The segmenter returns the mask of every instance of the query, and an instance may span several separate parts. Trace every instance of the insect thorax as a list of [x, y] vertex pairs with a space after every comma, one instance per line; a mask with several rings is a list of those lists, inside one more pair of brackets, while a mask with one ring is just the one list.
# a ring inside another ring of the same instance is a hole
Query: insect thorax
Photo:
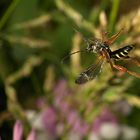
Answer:
[[88, 40], [88, 47], [86, 49], [87, 52], [97, 53], [101, 52], [103, 48], [109, 50], [109, 47], [106, 45], [105, 44], [101, 39], [93, 38], [95, 39], [90, 40], [92, 39]]

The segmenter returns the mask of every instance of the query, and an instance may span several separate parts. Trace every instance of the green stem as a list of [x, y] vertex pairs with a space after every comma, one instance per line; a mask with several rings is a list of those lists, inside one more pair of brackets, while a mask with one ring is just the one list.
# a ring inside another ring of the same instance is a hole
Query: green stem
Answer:
[[0, 21], [0, 30], [1, 30], [7, 21], [13, 11], [17, 5], [20, 0], [13, 0], [13, 1], [10, 6], [9, 6], [7, 10]]
[[99, 16], [101, 12], [101, 11], [105, 11], [110, 3], [109, 0], [102, 0], [100, 5], [99, 9], [95, 9], [95, 8], [94, 6], [95, 11], [96, 12], [92, 13], [94, 17], [93, 19], [93, 23], [96, 25], [97, 24], [99, 20]]
[[116, 21], [117, 16], [119, 8], [120, 0], [115, 0], [111, 1], [113, 2], [112, 8], [109, 19], [109, 31], [112, 32], [113, 32], [115, 23]]
[[66, 3], [62, 0], [55, 0], [56, 6], [57, 6], [59, 10], [63, 11], [67, 16], [68, 17], [71, 19], [72, 19], [72, 20], [78, 27], [82, 27], [89, 31], [90, 32], [94, 34], [96, 34], [96, 30], [95, 26], [85, 19], [83, 17], [79, 12], [74, 9], [68, 4]]

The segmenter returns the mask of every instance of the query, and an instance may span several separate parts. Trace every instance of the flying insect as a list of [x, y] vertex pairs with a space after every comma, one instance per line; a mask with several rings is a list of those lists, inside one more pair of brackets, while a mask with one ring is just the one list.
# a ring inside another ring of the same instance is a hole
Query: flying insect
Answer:
[[[85, 50], [73, 52], [67, 56], [82, 52], [92, 53], [96, 53], [98, 56], [96, 61], [95, 64], [93, 64], [80, 74], [79, 75], [76, 79], [75, 82], [77, 84], [83, 84], [89, 81], [94, 79], [99, 73], [101, 71], [102, 67], [105, 62], [109, 63], [112, 70], [116, 69], [123, 73], [127, 73], [134, 76], [138, 78], [140, 78], [140, 74], [137, 73], [129, 70], [123, 66], [115, 64], [116, 61], [123, 60], [127, 60], [131, 61], [136, 65], [140, 67], [140, 62], [139, 62], [135, 59], [129, 56], [129, 54], [134, 48], [134, 46], [132, 45], [128, 45], [118, 49], [114, 51], [111, 50], [110, 47], [116, 40], [121, 34], [123, 31], [123, 27], [120, 31], [109, 38], [108, 39], [106, 33], [103, 32], [102, 35], [102, 39], [95, 38], [93, 39], [88, 39], [84, 38], [85, 42], [87, 43], [87, 47]], [[65, 58], [64, 59], [68, 57], [63, 57]]]

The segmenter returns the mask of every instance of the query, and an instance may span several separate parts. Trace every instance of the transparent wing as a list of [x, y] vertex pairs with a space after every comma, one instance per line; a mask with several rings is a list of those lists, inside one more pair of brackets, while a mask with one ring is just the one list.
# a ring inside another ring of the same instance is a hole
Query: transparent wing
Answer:
[[75, 81], [76, 84], [83, 84], [93, 79], [97, 76], [101, 69], [104, 62], [104, 58], [101, 56], [100, 56], [97, 62], [91, 66], [79, 75]]

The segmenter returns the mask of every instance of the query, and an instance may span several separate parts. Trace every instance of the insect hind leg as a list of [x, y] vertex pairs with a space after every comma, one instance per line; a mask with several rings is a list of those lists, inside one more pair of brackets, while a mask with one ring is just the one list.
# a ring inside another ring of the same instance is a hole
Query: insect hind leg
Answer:
[[124, 67], [119, 65], [113, 64], [113, 67], [123, 73], [127, 73], [138, 78], [140, 78], [140, 74], [139, 74], [135, 72], [131, 71]]

